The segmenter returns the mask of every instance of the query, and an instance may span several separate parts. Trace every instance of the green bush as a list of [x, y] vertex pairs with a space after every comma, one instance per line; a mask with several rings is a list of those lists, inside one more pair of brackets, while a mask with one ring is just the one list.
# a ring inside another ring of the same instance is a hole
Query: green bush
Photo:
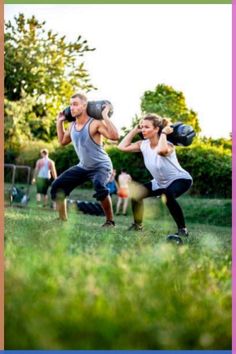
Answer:
[[40, 157], [40, 150], [44, 148], [48, 149], [50, 157], [53, 152], [56, 148], [58, 144], [55, 141], [51, 143], [47, 143], [43, 141], [31, 141], [26, 144], [24, 144], [21, 148], [20, 153], [15, 159], [15, 163], [19, 165], [27, 165], [33, 168], [35, 167], [36, 160], [37, 161]]
[[5, 163], [10, 163], [20, 165], [25, 165], [29, 166], [33, 168], [35, 167], [36, 160], [40, 158], [40, 150], [46, 147], [49, 151], [50, 156], [58, 146], [58, 144], [56, 140], [52, 141], [51, 143], [47, 143], [43, 141], [39, 140], [36, 141], [27, 141], [22, 144], [17, 148], [15, 148], [5, 149], [4, 156]]
[[20, 149], [17, 147], [13, 147], [9, 148], [5, 148], [4, 155], [4, 159], [5, 163], [11, 164], [15, 164], [16, 160], [16, 159], [20, 154]]
[[78, 158], [75, 152], [74, 148], [72, 144], [70, 144], [66, 146], [60, 146], [51, 154], [51, 158], [55, 161], [55, 163], [57, 170], [58, 174], [62, 173], [62, 172], [71, 167], [74, 165], [78, 164]]
[[[232, 181], [231, 170], [231, 153], [230, 149], [225, 149], [224, 146], [214, 146], [207, 142], [201, 141], [197, 141], [189, 147], [176, 147], [178, 158], [181, 164], [193, 177], [193, 185], [191, 189], [191, 194], [200, 195], [210, 197], [216, 197], [231, 198], [231, 185]], [[74, 165], [78, 163], [78, 159], [72, 144], [65, 147], [60, 147], [56, 141], [49, 143], [40, 141], [36, 142], [29, 142], [21, 147], [20, 152], [7, 151], [5, 163], [14, 163], [34, 167], [36, 161], [39, 157], [39, 152], [42, 147], [48, 148], [51, 157], [55, 162], [58, 173], [59, 174]], [[152, 178], [144, 165], [143, 158], [141, 153], [125, 153], [118, 150], [116, 146], [108, 146], [106, 150], [110, 157], [118, 174], [122, 168], [126, 168], [135, 181], [142, 183], [146, 182]]]
[[[231, 185], [232, 181], [231, 172], [231, 155], [230, 150], [226, 150], [221, 147], [216, 147], [206, 144], [197, 143], [189, 147], [178, 147], [176, 148], [179, 161], [183, 168], [184, 168], [192, 175], [194, 183], [191, 189], [191, 194], [201, 195], [206, 196], [230, 198], [231, 196]], [[142, 183], [148, 181], [151, 177], [144, 165], [142, 155], [138, 153], [134, 154], [121, 152], [115, 147], [110, 147], [107, 151], [111, 158], [114, 166], [118, 171], [122, 168], [126, 168], [128, 172], [132, 175], [133, 179]]]
[[178, 158], [181, 164], [193, 177], [193, 185], [191, 191], [192, 194], [196, 194], [198, 195], [231, 198], [232, 171], [231, 160], [231, 154], [229, 150], [223, 150], [225, 149], [197, 143], [187, 148], [177, 148]]
[[112, 161], [114, 167], [117, 171], [118, 175], [119, 174], [121, 169], [126, 169], [128, 173], [132, 176], [133, 179], [141, 183], [145, 183], [146, 182], [151, 178], [152, 178], [150, 174], [146, 168], [144, 164], [142, 154], [140, 153], [126, 153], [121, 151], [116, 148], [118, 147], [108, 147], [107, 151]]
[[[22, 166], [23, 165], [31, 167], [31, 178], [37, 161], [40, 157], [40, 149], [47, 148], [51, 157], [51, 154], [56, 148], [58, 144], [55, 141], [51, 143], [46, 143], [43, 141], [28, 141], [20, 146], [20, 148], [12, 149], [6, 149], [5, 154], [5, 164], [13, 164]], [[16, 169], [15, 183], [26, 183], [28, 176], [28, 171], [25, 169]], [[5, 168], [4, 173], [5, 182], [10, 182], [12, 179], [12, 170], [8, 168]]]

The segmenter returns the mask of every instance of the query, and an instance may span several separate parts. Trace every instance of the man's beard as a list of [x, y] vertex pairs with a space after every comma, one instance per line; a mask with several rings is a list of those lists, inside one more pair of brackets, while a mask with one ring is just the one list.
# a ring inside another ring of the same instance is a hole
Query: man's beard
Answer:
[[83, 113], [83, 111], [82, 111], [78, 113], [73, 116], [73, 118], [79, 118]]

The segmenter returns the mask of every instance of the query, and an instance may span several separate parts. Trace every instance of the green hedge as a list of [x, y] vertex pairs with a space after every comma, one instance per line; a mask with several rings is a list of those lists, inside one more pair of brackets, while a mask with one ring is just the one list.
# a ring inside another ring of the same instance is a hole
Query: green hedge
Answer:
[[231, 198], [232, 188], [232, 163], [230, 151], [215, 147], [211, 147], [208, 145], [199, 144], [186, 148], [177, 148], [177, 152], [180, 163], [187, 170], [188, 170], [193, 177], [194, 183], [191, 192], [198, 195]]
[[[194, 183], [191, 189], [191, 194], [214, 197], [231, 198], [231, 186], [232, 182], [231, 169], [231, 151], [222, 147], [218, 147], [202, 142], [198, 142], [188, 147], [178, 147], [176, 148], [179, 161], [184, 168], [192, 175]], [[57, 142], [55, 141], [49, 144], [42, 142], [30, 142], [22, 147], [21, 152], [9, 159], [9, 153], [5, 155], [5, 163], [15, 163], [23, 165], [28, 165], [34, 168], [36, 160], [39, 158], [39, 150], [44, 147], [49, 149], [50, 157], [55, 161], [57, 170], [59, 174], [68, 168], [78, 163], [78, 159], [74, 150], [72, 144], [65, 147], [59, 147]], [[142, 183], [147, 182], [151, 177], [144, 165], [141, 153], [125, 153], [120, 151], [114, 146], [110, 146], [106, 149], [118, 174], [122, 168], [126, 168], [133, 178], [135, 180]]]
[[22, 146], [20, 151], [15, 158], [15, 160], [13, 163], [20, 165], [27, 165], [33, 168], [35, 167], [36, 161], [40, 158], [41, 158], [40, 154], [40, 150], [44, 148], [48, 149], [50, 157], [53, 152], [57, 150], [59, 144], [55, 141], [51, 143], [47, 143], [43, 141], [29, 141]]
[[75, 152], [74, 148], [72, 144], [70, 144], [66, 146], [59, 146], [55, 151], [51, 153], [51, 157], [55, 162], [58, 174], [62, 173], [62, 172], [71, 167], [74, 165], [78, 164], [78, 158]]
[[[191, 194], [214, 197], [231, 198], [232, 182], [231, 154], [229, 150], [198, 143], [188, 147], [178, 147], [176, 148], [179, 161], [183, 168], [184, 168], [193, 176], [193, 185], [191, 189]], [[126, 168], [135, 180], [141, 182], [147, 182], [151, 177], [144, 165], [142, 155], [137, 153], [125, 153], [121, 152], [115, 147], [110, 147], [108, 152], [113, 162], [114, 167], [119, 171], [122, 168]]]
[[[36, 162], [40, 157], [40, 150], [44, 148], [48, 149], [50, 153], [57, 149], [58, 143], [55, 141], [51, 143], [47, 143], [43, 141], [28, 141], [21, 145], [20, 149], [6, 149], [4, 159], [5, 157], [5, 163], [10, 164], [21, 165], [25, 165], [31, 167], [31, 177], [32, 177]], [[27, 169], [16, 169], [15, 183], [26, 183], [27, 179]], [[7, 167], [4, 171], [5, 182], [11, 182], [12, 178], [12, 170]]]

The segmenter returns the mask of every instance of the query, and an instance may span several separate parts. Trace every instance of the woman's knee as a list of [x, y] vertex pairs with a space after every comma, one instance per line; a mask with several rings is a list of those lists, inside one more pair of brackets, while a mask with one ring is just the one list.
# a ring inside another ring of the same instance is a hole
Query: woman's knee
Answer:
[[162, 195], [165, 197], [161, 199], [163, 200], [162, 201], [164, 200], [166, 205], [171, 204], [174, 202], [175, 202], [175, 198], [176, 198], [174, 193], [171, 191], [166, 190]]
[[190, 180], [184, 179], [180, 179], [175, 181], [169, 186], [167, 190], [171, 193], [173, 194], [174, 198], [178, 198], [179, 197], [188, 191], [192, 184], [192, 181]]

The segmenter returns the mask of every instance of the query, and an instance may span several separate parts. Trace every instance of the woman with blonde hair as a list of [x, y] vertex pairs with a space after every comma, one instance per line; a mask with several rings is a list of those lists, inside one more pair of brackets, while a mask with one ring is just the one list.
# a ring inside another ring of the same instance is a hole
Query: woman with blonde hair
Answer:
[[[174, 145], [168, 141], [168, 135], [173, 132], [170, 120], [159, 116], [155, 114], [147, 114], [141, 121], [140, 125], [131, 130], [120, 143], [118, 147], [121, 151], [128, 152], [142, 152], [145, 165], [149, 171], [153, 178], [150, 182], [146, 183], [141, 190], [140, 195], [131, 197], [134, 222], [130, 229], [133, 230], [142, 230], [143, 214], [143, 199], [147, 197], [164, 195], [169, 211], [177, 225], [177, 231], [175, 234], [176, 242], [182, 236], [188, 236], [188, 231], [186, 227], [183, 212], [179, 204], [176, 199], [188, 190], [192, 184], [192, 178], [190, 174], [180, 166], [176, 154]], [[145, 140], [140, 140], [136, 142], [132, 143], [134, 136], [141, 132]]]

